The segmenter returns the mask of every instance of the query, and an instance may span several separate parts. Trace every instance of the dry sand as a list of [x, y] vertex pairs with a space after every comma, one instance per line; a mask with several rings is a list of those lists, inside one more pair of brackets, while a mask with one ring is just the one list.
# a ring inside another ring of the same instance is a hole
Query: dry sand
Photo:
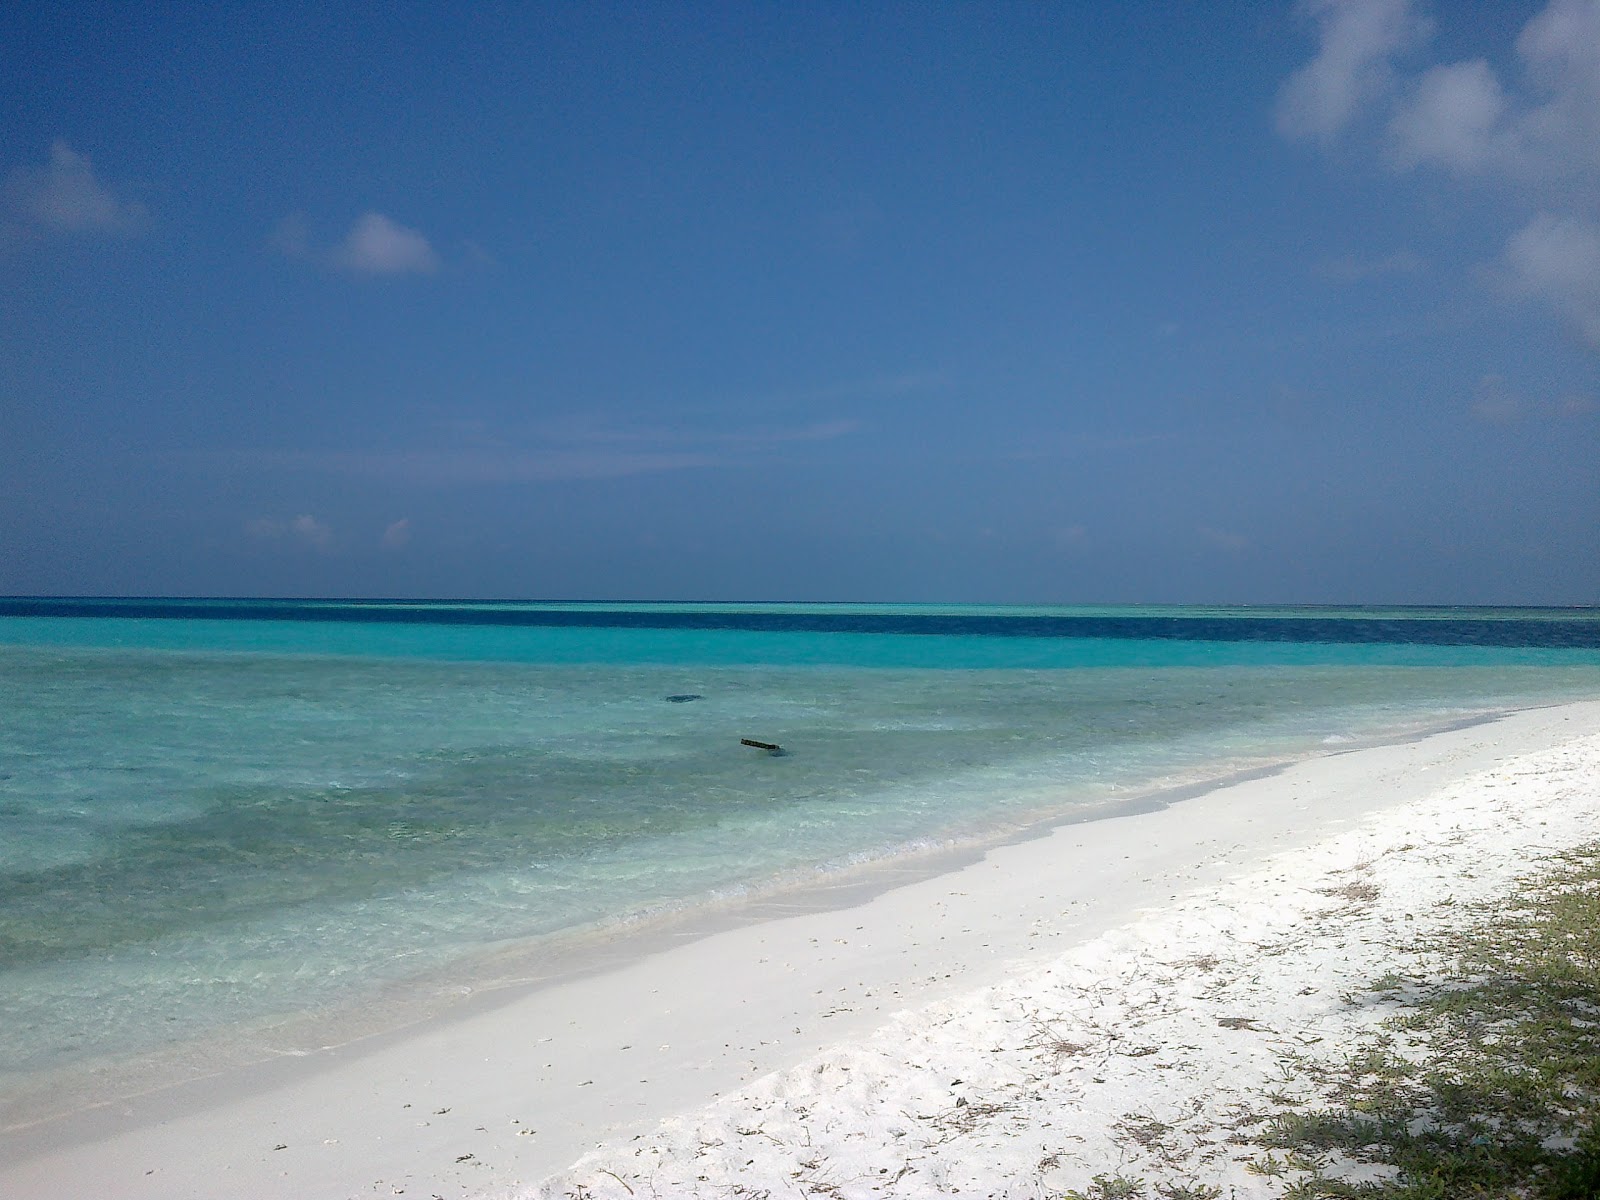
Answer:
[[1600, 836], [1600, 701], [1532, 711], [1413, 742], [1323, 757], [1139, 815], [1062, 827], [953, 870], [874, 893], [804, 898], [795, 912], [669, 943], [580, 977], [476, 997], [442, 1018], [390, 1035], [282, 1058], [0, 1134], [0, 1197], [667, 1196], [1050, 1196], [1105, 1171], [1231, 1185], [1240, 1196], [1272, 1194], [1225, 1139], [1242, 1103], [1253, 1103], [1286, 1048], [1338, 1046], [1377, 1015], [1342, 998], [1382, 971], [1399, 939], [1459, 918], [1462, 902], [1504, 890], [1539, 854]]

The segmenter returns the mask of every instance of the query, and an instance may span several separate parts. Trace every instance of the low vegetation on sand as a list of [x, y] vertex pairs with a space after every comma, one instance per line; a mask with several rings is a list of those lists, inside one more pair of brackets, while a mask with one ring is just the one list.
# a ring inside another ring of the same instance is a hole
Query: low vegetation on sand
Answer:
[[1284, 1188], [1286, 1197], [1377, 1197], [1401, 1200], [1515, 1196], [1578, 1200], [1600, 1197], [1600, 843], [1559, 856], [1502, 902], [1477, 912], [1462, 931], [1414, 946], [1414, 969], [1376, 981], [1369, 996], [1353, 1000], [1391, 1005], [1395, 1010], [1378, 1034], [1342, 1062], [1292, 1061], [1327, 1104], [1271, 1115], [1254, 1136], [1266, 1152], [1257, 1163], [1268, 1172], [1278, 1163], [1295, 1176]]
[[[1283, 1062], [1284, 1089], [1266, 1098], [1276, 1106], [1242, 1119], [1235, 1140], [1258, 1150], [1249, 1168], [1288, 1200], [1359, 1197], [1374, 1200], [1464, 1200], [1504, 1196], [1540, 1200], [1600, 1199], [1600, 843], [1555, 858], [1507, 899], [1472, 913], [1462, 929], [1407, 947], [1407, 969], [1388, 975], [1348, 1002], [1384, 1006], [1390, 1013], [1355, 1050], [1336, 1062], [1298, 1053]], [[1167, 1197], [1226, 1197], [1229, 1191], [1198, 1181], [1180, 1189], [1119, 1175], [1097, 1177], [1085, 1191], [1069, 1192], [1064, 1200], [1163, 1200]]]

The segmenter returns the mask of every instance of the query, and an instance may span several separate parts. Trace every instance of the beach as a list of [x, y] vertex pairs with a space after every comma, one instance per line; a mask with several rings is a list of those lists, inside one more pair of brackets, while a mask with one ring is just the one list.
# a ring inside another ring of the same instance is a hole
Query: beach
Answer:
[[[1287, 1047], [1338, 1044], [1361, 1026], [1340, 998], [1380, 974], [1398, 939], [1455, 918], [1466, 902], [1505, 890], [1542, 855], [1600, 836], [1600, 701], [1527, 710], [1412, 741], [1327, 754], [1124, 816], [1063, 825], [967, 859], [918, 863], [644, 934], [552, 979], [531, 979], [470, 997], [431, 1021], [337, 1046], [286, 1045], [267, 1060], [0, 1134], [0, 1194], [36, 1197], [626, 1195], [1057, 1195], [1103, 1172], [1181, 1170], [1244, 1195], [1274, 1194], [1226, 1140], [1226, 1115], [1258, 1095]], [[1128, 1132], [1142, 1116], [1168, 1132], [1141, 1140]]]
[[1195, 4], [50, 4], [0, 5], [0, 755], [0, 1200], [779, 1200], [1263, 1200], [1378, 1193], [1387, 1152], [1415, 1200], [1508, 1195], [1600, 1200], [1600, 0], [1454, 6], [1410, 0]]

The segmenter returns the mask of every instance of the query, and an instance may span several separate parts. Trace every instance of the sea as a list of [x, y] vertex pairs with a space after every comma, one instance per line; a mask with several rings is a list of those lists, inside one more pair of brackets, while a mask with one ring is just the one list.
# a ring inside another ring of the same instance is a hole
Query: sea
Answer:
[[1576, 699], [1600, 699], [1600, 609], [1045, 607], [10, 598], [0, 608], [0, 1126], [259, 1056], [390, 1029], [485, 990], [549, 976], [597, 948], [895, 867], [996, 844], [1048, 827], [1172, 802], [1213, 781]]

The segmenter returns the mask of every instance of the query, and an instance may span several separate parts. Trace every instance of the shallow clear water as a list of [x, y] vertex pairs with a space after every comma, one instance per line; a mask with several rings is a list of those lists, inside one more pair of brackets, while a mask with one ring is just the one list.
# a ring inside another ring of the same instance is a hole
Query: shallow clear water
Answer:
[[[1285, 636], [1307, 613], [1247, 614], [1200, 610], [993, 610], [706, 606], [381, 606], [326, 605], [298, 616], [263, 616], [257, 604], [137, 614], [101, 601], [66, 615], [0, 607], [0, 1088], [72, 1063], [129, 1056], [276, 1014], [358, 1002], [389, 983], [449, 966], [483, 950], [790, 883], [917, 847], [986, 840], [1041, 819], [1088, 816], [1151, 790], [1533, 704], [1600, 695], [1600, 622], [1591, 613], [1315, 612], [1304, 641]], [[783, 744], [782, 757], [740, 746], [743, 736]], [[1160, 624], [1124, 626], [1140, 636], [1103, 636], [1135, 615]], [[1110, 615], [1114, 624], [1070, 625], [1083, 614]]]

